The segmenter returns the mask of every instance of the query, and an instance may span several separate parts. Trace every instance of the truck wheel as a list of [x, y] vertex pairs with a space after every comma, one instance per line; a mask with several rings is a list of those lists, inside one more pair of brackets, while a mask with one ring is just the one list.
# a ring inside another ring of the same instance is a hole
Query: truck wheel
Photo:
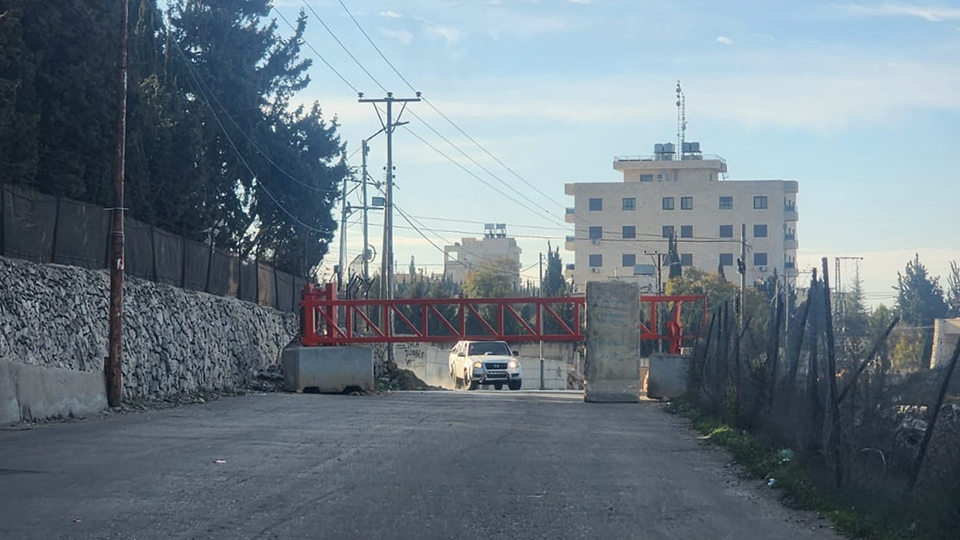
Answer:
[[461, 379], [455, 375], [452, 374], [453, 387], [455, 390], [459, 390], [462, 386]]
[[502, 390], [503, 386], [503, 383], [494, 383], [494, 386], [495, 390]]
[[520, 390], [521, 388], [522, 383], [521, 379], [516, 381], [511, 381], [507, 384], [509, 384], [509, 389], [512, 390]]
[[475, 390], [478, 388], [479, 384], [477, 381], [469, 380], [469, 383], [468, 390]]

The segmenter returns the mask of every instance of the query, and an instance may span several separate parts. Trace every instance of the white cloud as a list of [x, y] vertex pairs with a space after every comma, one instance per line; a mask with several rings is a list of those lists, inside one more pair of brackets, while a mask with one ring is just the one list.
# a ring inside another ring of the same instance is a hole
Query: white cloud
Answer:
[[[872, 61], [855, 55], [832, 58], [816, 55], [785, 58], [781, 55], [776, 58], [791, 67], [790, 71], [776, 69], [760, 73], [706, 72], [684, 76], [684, 86], [688, 88], [688, 105], [699, 117], [735, 123], [749, 127], [799, 128], [822, 132], [858, 125], [884, 124], [905, 114], [919, 110], [960, 112], [960, 98], [954, 89], [960, 87], [960, 64]], [[670, 81], [660, 77], [616, 75], [583, 81], [560, 76], [548, 77], [538, 76], [516, 76], [511, 81], [511, 90], [480, 96], [471, 94], [470, 88], [499, 88], [503, 82], [495, 79], [472, 79], [456, 101], [440, 102], [440, 108], [455, 118], [473, 118], [485, 120], [542, 120], [575, 123], [627, 123], [664, 120], [676, 111], [662, 105], [658, 88], [670, 88]], [[543, 87], [553, 89], [548, 96], [541, 97]]]
[[850, 14], [857, 16], [864, 16], [881, 17], [885, 16], [892, 17], [900, 16], [921, 18], [931, 22], [936, 22], [948, 20], [960, 20], [960, 8], [955, 7], [921, 6], [892, 3], [886, 3], [881, 5], [869, 6], [858, 4], [851, 4], [839, 7]]
[[391, 18], [397, 19], [403, 17], [400, 14], [391, 10], [387, 10], [385, 11], [381, 11], [379, 14], [380, 17]]
[[721, 44], [727, 45], [731, 45], [733, 44], [733, 40], [726, 36], [724, 36], [720, 35], [722, 36], [717, 36], [716, 41]]
[[413, 39], [413, 34], [406, 30], [393, 30], [380, 28], [379, 30], [382, 35], [386, 37], [397, 41], [404, 45], [409, 45]]
[[455, 28], [449, 26], [431, 25], [427, 25], [424, 30], [427, 35], [432, 37], [439, 38], [445, 41], [448, 46], [457, 44], [460, 40], [462, 36], [461, 32]]

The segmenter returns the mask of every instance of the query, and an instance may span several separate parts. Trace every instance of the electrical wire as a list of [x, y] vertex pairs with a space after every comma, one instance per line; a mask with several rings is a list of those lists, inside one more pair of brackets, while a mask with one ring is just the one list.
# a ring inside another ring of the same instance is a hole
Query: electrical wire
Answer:
[[[439, 115], [488, 156], [524, 183], [546, 199], [563, 208], [565, 206], [553, 199], [519, 174], [513, 169], [507, 165], [488, 150], [439, 109], [433, 102], [423, 97], [424, 102]], [[387, 57], [372, 39], [342, 0], [338, 0], [341, 6], [351, 19], [369, 43], [384, 61], [391, 69], [407, 86], [412, 91], [416, 92], [418, 91]], [[420, 119], [415, 113], [411, 113], [416, 117]]]
[[[256, 181], [256, 185], [269, 197], [278, 208], [295, 222], [306, 229], [316, 233], [325, 234], [329, 232], [315, 228], [305, 223], [283, 206], [279, 201], [262, 182], [257, 181], [257, 176], [239, 150], [219, 116], [208, 99], [200, 83], [199, 78], [188, 62], [188, 70], [197, 84], [200, 95], [205, 105], [207, 106], [224, 135], [229, 144], [236, 154], [238, 159], [251, 175], [251, 180]], [[181, 54], [185, 56], [182, 50], [176, 47]]]
[[[409, 112], [413, 116], [438, 137], [476, 166], [516, 194], [552, 217], [556, 219], [548, 210], [491, 171], [471, 156], [465, 152], [414, 111]], [[325, 29], [343, 50], [372, 81], [386, 93], [386, 88], [359, 60], [323, 20], [320, 16], [306, 0], [300, 0], [318, 20]], [[339, 2], [367, 39], [373, 44], [373, 42], [343, 2]], [[428, 143], [421, 137], [414, 135], [419, 139], [447, 159], [466, 171], [464, 167], [432, 145]], [[501, 194], [520, 204], [519, 202], [501, 191], [496, 190]], [[534, 210], [524, 204], [523, 207], [539, 215], [539, 212]], [[387, 59], [375, 44], [374, 46], [383, 58]], [[473, 177], [480, 179], [477, 175], [470, 173]], [[484, 182], [487, 186], [492, 188], [491, 184]], [[407, 127], [408, 131], [412, 131]]]

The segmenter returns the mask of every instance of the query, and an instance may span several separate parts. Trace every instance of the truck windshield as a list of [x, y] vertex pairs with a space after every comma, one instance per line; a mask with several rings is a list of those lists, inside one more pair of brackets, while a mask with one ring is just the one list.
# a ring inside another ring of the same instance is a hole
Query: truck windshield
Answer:
[[468, 355], [499, 355], [510, 356], [510, 351], [505, 342], [482, 342], [478, 343], [470, 343], [468, 351]]

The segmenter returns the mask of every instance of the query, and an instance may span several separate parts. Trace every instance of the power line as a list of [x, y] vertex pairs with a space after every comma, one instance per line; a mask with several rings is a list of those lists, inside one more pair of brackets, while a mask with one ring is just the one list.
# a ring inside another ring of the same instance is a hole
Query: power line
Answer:
[[[445, 114], [427, 98], [423, 98], [424, 102], [439, 115], [487, 155], [525, 184], [533, 189], [539, 194], [548, 200], [561, 207], [565, 206], [553, 199], [519, 174], [489, 151]], [[346, 5], [342, 0], [338, 0], [339, 3], [366, 39], [384, 61], [399, 78], [413, 91], [418, 91], [402, 74], [390, 60], [386, 56], [369, 35], [353, 15]], [[420, 117], [414, 114], [414, 116], [421, 120]]]
[[[199, 78], [192, 68], [188, 63], [188, 70], [197, 83], [200, 95], [205, 105], [207, 106], [224, 135], [229, 144], [236, 154], [238, 159], [251, 175], [251, 180], [257, 181], [257, 175], [243, 157], [216, 111], [212, 106], [207, 97], [200, 83]], [[256, 185], [262, 189], [280, 210], [298, 224], [311, 231], [322, 234], [326, 234], [327, 232], [313, 227], [303, 222], [282, 205], [263, 183], [258, 181]], [[176, 47], [181, 54], [184, 54], [180, 47]]]
[[[532, 199], [521, 192], [480, 163], [460, 148], [414, 111], [409, 112], [413, 116], [438, 137], [476, 166], [519, 196], [548, 214], [551, 212]], [[385, 92], [387, 92], [386, 87], [366, 68], [323, 20], [320, 16], [306, 0], [301, 0], [304, 5], [311, 11], [321, 24], [342, 49], [373, 82]], [[339, 2], [354, 22], [373, 45], [372, 41], [343, 2]], [[419, 92], [404, 79], [410, 88], [420, 96]], [[386, 60], [382, 52], [377, 48], [378, 53]], [[436, 148], [431, 146], [434, 150], [440, 152]], [[395, 72], [400, 73], [394, 67]]]
[[529, 211], [535, 214], [539, 215], [538, 211], [533, 209], [509, 195], [485, 180], [448, 155], [443, 152], [427, 141], [414, 131], [406, 124], [404, 128], [417, 139], [465, 172], [485, 185]]
[[360, 68], [382, 91], [387, 92], [387, 90], [366, 68], [352, 53], [335, 34], [314, 9], [306, 0], [301, 0], [303, 4], [307, 7], [320, 23], [333, 38], [348, 55]]
[[[348, 86], [356, 93], [360, 91], [352, 84], [335, 68], [326, 60], [324, 56], [317, 51], [306, 39], [303, 39], [304, 44], [308, 46], [320, 60]], [[277, 8], [276, 5], [272, 5], [273, 11], [296, 33], [296, 29]]]
[[179, 56], [183, 61], [185, 66], [195, 80], [207, 93], [220, 108], [224, 114], [236, 128], [237, 130], [260, 155], [269, 163], [280, 172], [294, 182], [304, 187], [318, 192], [329, 193], [339, 193], [339, 190], [319, 188], [299, 180], [269, 157], [253, 139], [250, 135], [248, 135], [234, 118], [230, 114], [211, 89], [196, 73], [189, 58], [187, 58], [186, 54], [178, 45], [174, 44], [173, 47], [177, 49]]

